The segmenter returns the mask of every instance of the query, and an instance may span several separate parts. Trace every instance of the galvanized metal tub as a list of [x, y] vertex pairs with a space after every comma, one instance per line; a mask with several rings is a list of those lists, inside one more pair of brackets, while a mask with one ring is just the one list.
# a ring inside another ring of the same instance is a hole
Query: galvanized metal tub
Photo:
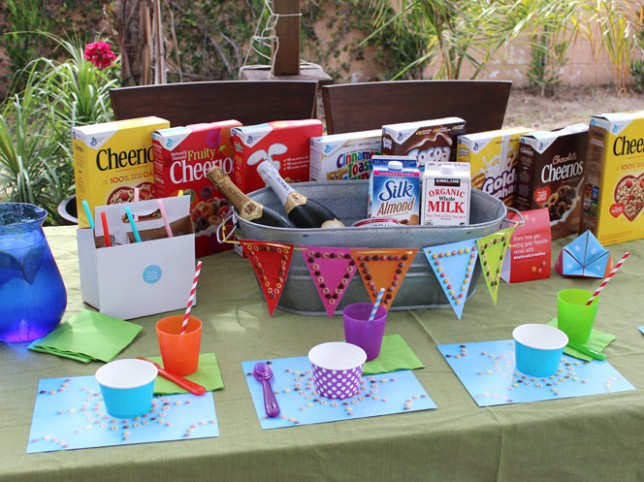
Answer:
[[[300, 246], [318, 246], [364, 248], [419, 248], [418, 252], [391, 306], [391, 310], [441, 308], [450, 306], [421, 248], [487, 236], [500, 229], [507, 214], [507, 209], [501, 201], [486, 193], [473, 189], [471, 198], [470, 225], [455, 227], [409, 226], [381, 227], [353, 227], [322, 229], [275, 228], [255, 224], [236, 216], [236, 235], [241, 238], [294, 244], [296, 248]], [[368, 181], [298, 182], [296, 190], [330, 208], [347, 226], [367, 217]], [[278, 308], [303, 315], [322, 315], [326, 314], [301, 253], [295, 252]], [[360, 276], [357, 272], [336, 311], [339, 314], [345, 305], [358, 301], [369, 301], [369, 297]], [[283, 207], [271, 189], [265, 188], [250, 193], [249, 197], [283, 214]], [[468, 296], [473, 296], [481, 270], [477, 262]]]

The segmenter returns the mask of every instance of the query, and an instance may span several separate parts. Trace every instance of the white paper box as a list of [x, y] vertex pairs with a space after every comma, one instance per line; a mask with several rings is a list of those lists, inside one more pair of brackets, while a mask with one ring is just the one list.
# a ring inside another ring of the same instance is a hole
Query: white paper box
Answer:
[[[185, 309], [195, 272], [195, 244], [194, 233], [189, 215], [189, 195], [161, 199], [174, 234], [172, 238], [167, 237], [163, 221], [159, 217], [152, 219], [158, 211], [157, 199], [126, 204], [139, 219], [136, 225], [143, 241], [139, 243], [134, 242], [131, 227], [125, 215], [125, 204], [118, 205], [96, 206], [94, 214], [95, 229], [78, 229], [77, 234], [82, 300], [103, 313], [119, 318], [128, 319], [179, 309]], [[100, 213], [104, 211], [107, 217], [108, 228], [114, 244], [110, 247], [105, 247]]]

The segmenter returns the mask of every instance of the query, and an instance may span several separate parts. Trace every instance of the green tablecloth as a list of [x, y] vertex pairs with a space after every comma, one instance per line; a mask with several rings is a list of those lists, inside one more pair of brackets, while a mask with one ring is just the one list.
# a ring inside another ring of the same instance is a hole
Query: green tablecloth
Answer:
[[[644, 240], [609, 247], [618, 258], [627, 249], [632, 256], [603, 292], [596, 328], [616, 334], [617, 338], [605, 351], [609, 362], [636, 387], [638, 391], [524, 404], [479, 408], [439, 354], [436, 344], [508, 339], [516, 324], [547, 321], [554, 317], [556, 292], [565, 287], [595, 288], [599, 281], [565, 279], [553, 272], [551, 279], [500, 287], [497, 307], [492, 303], [482, 279], [460, 322], [451, 309], [390, 312], [387, 333], [402, 335], [426, 367], [414, 373], [437, 404], [437, 410], [264, 431], [260, 429], [240, 365], [241, 361], [306, 355], [309, 348], [321, 342], [343, 339], [341, 316], [298, 316], [277, 309], [273, 317], [268, 316], [249, 263], [230, 252], [204, 258], [197, 305], [192, 312], [204, 321], [202, 352], [216, 352], [226, 389], [206, 396], [214, 396], [221, 435], [216, 438], [35, 454], [25, 454], [37, 387], [40, 378], [92, 375], [100, 363], [86, 365], [48, 355], [29, 352], [25, 345], [0, 345], [1, 386], [0, 395], [0, 481], [146, 481], [150, 480], [295, 481], [365, 480], [410, 481], [627, 481], [644, 480], [644, 383], [644, 338], [636, 328], [644, 323]], [[46, 233], [68, 289], [69, 302], [65, 318], [82, 310], [74, 227], [46, 228]], [[159, 315], [134, 320], [145, 328], [119, 358], [159, 353], [153, 326]], [[552, 259], [572, 238], [555, 241]]]

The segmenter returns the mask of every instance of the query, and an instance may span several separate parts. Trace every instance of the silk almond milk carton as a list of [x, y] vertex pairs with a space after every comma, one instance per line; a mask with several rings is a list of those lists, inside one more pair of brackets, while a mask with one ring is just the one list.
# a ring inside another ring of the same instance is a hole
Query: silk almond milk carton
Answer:
[[644, 217], [642, 213], [644, 206], [644, 111], [638, 112], [604, 114], [592, 117], [590, 121], [586, 172], [582, 205], [582, 215], [579, 232], [592, 231], [602, 245], [607, 245], [644, 238]]
[[470, 165], [466, 163], [448, 162], [446, 163], [430, 163], [425, 166], [422, 180], [421, 209], [421, 224], [437, 226], [457, 226], [469, 224], [471, 187], [470, 182]]
[[410, 156], [417, 159], [417, 166], [422, 171], [427, 163], [455, 161], [456, 155], [457, 137], [465, 133], [465, 121], [457, 117], [450, 117], [422, 121], [385, 125], [382, 129], [382, 155], [391, 155]]
[[92, 213], [95, 206], [124, 203], [134, 200], [135, 187], [139, 189], [140, 201], [154, 197], [154, 159], [152, 149], [152, 134], [155, 130], [169, 127], [170, 123], [164, 119], [151, 116], [76, 127], [72, 128], [72, 138], [77, 207], [79, 227], [88, 227], [89, 223], [81, 202], [86, 200]]
[[528, 134], [532, 130], [524, 127], [510, 128], [462, 135], [458, 138], [457, 161], [469, 163], [471, 172], [471, 187], [481, 190], [503, 201], [506, 206], [512, 207], [514, 203], [515, 177], [519, 156], [521, 135]]
[[374, 218], [394, 220], [401, 224], [414, 225], [419, 225], [420, 177], [420, 173], [416, 165], [416, 161], [413, 157], [399, 156], [373, 156], [372, 161], [373, 170], [370, 177], [368, 203], [368, 218]]
[[233, 152], [230, 140], [230, 130], [242, 124], [236, 120], [205, 123], [161, 129], [153, 133], [153, 147], [156, 196], [161, 197], [176, 196], [181, 189], [190, 199], [190, 214], [195, 234], [195, 254], [199, 257], [219, 252], [230, 248], [231, 244], [217, 242], [216, 231], [230, 210], [229, 201], [215, 188], [205, 175], [213, 168], [220, 167], [226, 174], [231, 175], [233, 170]]

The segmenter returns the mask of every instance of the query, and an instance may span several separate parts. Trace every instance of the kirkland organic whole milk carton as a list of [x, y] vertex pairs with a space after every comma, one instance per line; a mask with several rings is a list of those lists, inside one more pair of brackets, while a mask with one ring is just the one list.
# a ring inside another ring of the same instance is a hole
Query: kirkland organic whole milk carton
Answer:
[[408, 156], [374, 156], [372, 160], [373, 170], [370, 178], [368, 202], [368, 217], [373, 218], [394, 220], [401, 224], [419, 225], [420, 177], [420, 172], [416, 165], [416, 159]]
[[139, 189], [140, 201], [154, 197], [154, 160], [152, 150], [152, 134], [155, 130], [169, 127], [169, 120], [151, 116], [76, 127], [72, 128], [72, 138], [77, 210], [80, 228], [88, 227], [89, 223], [81, 202], [85, 199], [89, 205], [90, 212], [94, 212], [94, 207], [111, 204], [126, 203], [134, 200], [135, 187]]
[[470, 180], [470, 167], [469, 163], [449, 162], [443, 163], [427, 163], [422, 177], [421, 200], [421, 213], [420, 224], [439, 226], [460, 226], [469, 224], [471, 191]]
[[220, 167], [227, 175], [231, 175], [233, 170], [233, 149], [230, 140], [231, 129], [242, 125], [236, 119], [216, 122], [196, 124], [159, 130], [153, 133], [154, 166], [156, 195], [160, 197], [176, 196], [179, 190], [190, 197], [190, 214], [195, 234], [195, 248], [196, 258], [230, 249], [232, 244], [218, 243], [216, 233], [218, 228], [231, 209], [228, 201], [205, 176], [214, 166]]
[[644, 217], [642, 213], [644, 206], [644, 111], [638, 112], [604, 114], [592, 117], [590, 121], [588, 147], [586, 161], [586, 172], [582, 202], [582, 212], [579, 233], [591, 230], [602, 245], [606, 245], [644, 238]]

